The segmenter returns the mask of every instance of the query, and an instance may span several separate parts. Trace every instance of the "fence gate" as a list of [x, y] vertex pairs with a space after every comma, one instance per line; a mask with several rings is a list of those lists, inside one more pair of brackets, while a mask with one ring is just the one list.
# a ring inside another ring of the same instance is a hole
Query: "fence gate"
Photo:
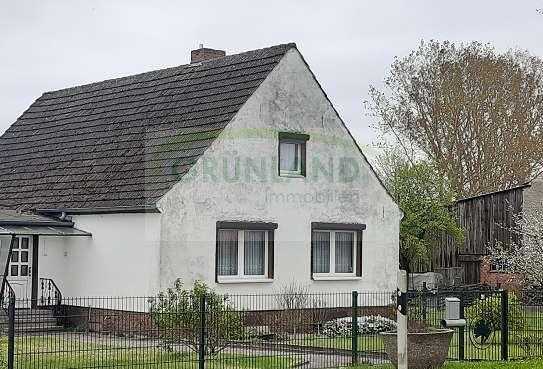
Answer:
[[448, 360], [458, 360], [477, 361], [482, 360], [489, 361], [508, 360], [509, 335], [508, 324], [508, 301], [509, 297], [507, 291], [497, 290], [442, 290], [434, 292], [413, 293], [410, 299], [410, 320], [423, 320], [430, 326], [439, 327], [445, 313], [445, 297], [458, 297], [461, 302], [460, 310], [461, 317], [465, 318], [467, 323], [464, 328], [456, 328], [450, 347], [448, 356]]
[[467, 324], [463, 331], [458, 333], [458, 360], [508, 360], [508, 314], [507, 310], [508, 304], [508, 295], [507, 291], [481, 291], [475, 292], [465, 293], [461, 301], [464, 317], [466, 318]]

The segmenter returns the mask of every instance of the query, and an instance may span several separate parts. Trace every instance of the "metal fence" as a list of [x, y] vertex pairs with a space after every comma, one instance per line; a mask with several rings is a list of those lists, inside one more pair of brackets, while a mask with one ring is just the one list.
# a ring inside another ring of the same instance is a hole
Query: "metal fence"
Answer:
[[[17, 300], [10, 294], [6, 299], [4, 329], [3, 358], [14, 368], [210, 368], [288, 368], [299, 366], [314, 368], [333, 368], [366, 363], [373, 364], [389, 362], [379, 332], [395, 329], [395, 292], [305, 293], [257, 295], [221, 295], [196, 290], [184, 291], [174, 289], [164, 295], [145, 297], [67, 298], [57, 294], [39, 301]], [[425, 328], [439, 327], [444, 316], [445, 298], [455, 296], [461, 299], [461, 313], [467, 320], [467, 326], [455, 331], [449, 350], [449, 360], [501, 360], [530, 358], [543, 355], [543, 292], [525, 291], [516, 293], [480, 288], [471, 290], [422, 291], [410, 293], [408, 307], [410, 327], [424, 323]]]
[[348, 366], [354, 363], [381, 363], [387, 361], [383, 345], [377, 331], [353, 323], [371, 316], [389, 323], [389, 329], [394, 329], [394, 293], [346, 293], [239, 295], [223, 295], [172, 290], [171, 293], [153, 297], [57, 298], [46, 301], [9, 300], [6, 324], [13, 340], [13, 350], [7, 355], [13, 357], [13, 368], [113, 368], [118, 367], [149, 368], [287, 368], [307, 364], [315, 368], [330, 368]]
[[467, 323], [465, 327], [456, 329], [450, 346], [448, 359], [463, 361], [481, 361], [516, 360], [543, 357], [543, 291], [509, 291], [478, 286], [474, 288], [461, 287], [451, 290], [443, 290], [410, 292], [409, 301], [409, 315], [410, 321], [424, 321], [427, 326], [434, 327], [440, 326], [445, 313], [445, 297], [458, 297], [460, 301], [460, 316], [465, 319]]

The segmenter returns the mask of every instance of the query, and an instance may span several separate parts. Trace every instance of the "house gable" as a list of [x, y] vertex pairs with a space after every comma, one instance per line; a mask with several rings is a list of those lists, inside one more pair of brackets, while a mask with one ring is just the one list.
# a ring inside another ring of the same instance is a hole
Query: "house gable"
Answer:
[[[382, 185], [297, 50], [291, 48], [239, 111], [228, 126], [189, 172], [157, 204], [162, 213], [161, 286], [167, 286], [179, 276], [187, 283], [196, 279], [214, 281], [215, 239], [215, 226], [217, 221], [270, 222], [279, 224], [275, 234], [275, 280], [267, 284], [259, 284], [258, 290], [272, 290], [292, 279], [310, 282], [310, 251], [311, 223], [316, 222], [327, 224], [366, 224], [363, 237], [362, 277], [341, 283], [332, 281], [326, 288], [350, 289], [354, 288], [385, 289], [394, 287], [398, 263], [398, 237], [401, 212]], [[280, 177], [278, 171], [278, 139], [281, 132], [307, 135], [306, 177]], [[255, 286], [241, 284], [239, 291], [254, 292]], [[190, 264], [195, 268], [182, 268]]]

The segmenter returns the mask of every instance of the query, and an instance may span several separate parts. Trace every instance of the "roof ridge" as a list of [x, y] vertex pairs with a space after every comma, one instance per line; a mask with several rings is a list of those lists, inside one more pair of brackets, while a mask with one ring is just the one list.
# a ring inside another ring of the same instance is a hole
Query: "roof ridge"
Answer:
[[[178, 69], [187, 68], [191, 68], [205, 64], [210, 64], [210, 63], [231, 58], [244, 56], [244, 55], [266, 51], [273, 49], [287, 48], [287, 50], [291, 48], [297, 48], [296, 44], [292, 42], [289, 43], [279, 44], [267, 47], [246, 51], [234, 54], [226, 55], [225, 56], [203, 61], [196, 63], [190, 63], [174, 66], [156, 69], [144, 72], [112, 78], [104, 79], [104, 80], [67, 87], [55, 90], [50, 90], [43, 93], [36, 101], [38, 101], [43, 98], [48, 94], [63, 92], [66, 92], [73, 89], [83, 88], [87, 88], [109, 82], [119, 81], [125, 79], [139, 77], [153, 73], [162, 72]], [[49, 98], [55, 98], [54, 96]]]

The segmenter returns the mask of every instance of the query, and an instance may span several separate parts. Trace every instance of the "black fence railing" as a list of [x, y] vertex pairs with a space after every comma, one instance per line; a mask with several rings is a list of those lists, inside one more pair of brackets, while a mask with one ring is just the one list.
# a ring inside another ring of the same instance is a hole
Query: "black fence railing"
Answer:
[[[14, 315], [8, 320], [14, 330], [12, 360], [14, 368], [113, 368], [117, 367], [152, 368], [286, 368], [309, 363], [314, 367], [328, 368], [346, 366], [355, 363], [381, 363], [388, 360], [378, 332], [395, 329], [395, 307], [392, 292], [246, 295], [220, 295], [212, 293], [201, 294], [185, 291], [176, 294], [151, 297], [73, 298], [62, 297], [61, 304], [40, 305], [33, 309], [31, 300], [18, 300], [12, 303]], [[380, 330], [373, 328], [376, 322], [380, 324]]]
[[[259, 295], [222, 295], [193, 291], [177, 291], [153, 297], [63, 298], [60, 303], [32, 308], [32, 301], [10, 299], [6, 321], [8, 336], [8, 349], [12, 345], [7, 358], [12, 368], [205, 368], [289, 368], [306, 365], [313, 368], [333, 368], [366, 363], [373, 364], [389, 362], [380, 333], [396, 330], [395, 292], [383, 292], [263, 294]], [[425, 329], [439, 327], [445, 313], [445, 298], [455, 296], [461, 299], [461, 313], [468, 322], [466, 327], [455, 330], [449, 349], [449, 360], [492, 360], [523, 359], [543, 356], [543, 292], [527, 291], [517, 293], [486, 289], [465, 291], [458, 290], [410, 292], [408, 308], [410, 326], [424, 325]]]

